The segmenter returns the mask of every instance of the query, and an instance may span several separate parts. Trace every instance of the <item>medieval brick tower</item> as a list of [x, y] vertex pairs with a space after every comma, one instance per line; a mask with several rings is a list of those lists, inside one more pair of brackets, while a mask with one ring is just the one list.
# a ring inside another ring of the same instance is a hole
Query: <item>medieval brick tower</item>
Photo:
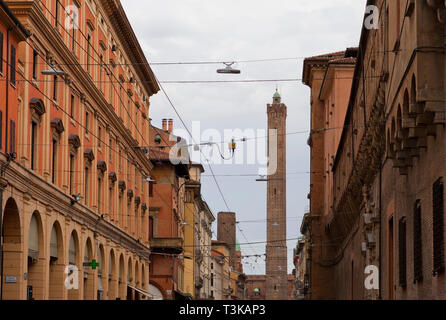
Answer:
[[273, 104], [267, 106], [268, 124], [268, 154], [269, 158], [268, 173], [267, 196], [267, 226], [266, 267], [266, 300], [288, 300], [287, 273], [287, 259], [286, 232], [286, 129], [287, 107], [281, 103], [281, 96], [277, 90], [273, 97]]

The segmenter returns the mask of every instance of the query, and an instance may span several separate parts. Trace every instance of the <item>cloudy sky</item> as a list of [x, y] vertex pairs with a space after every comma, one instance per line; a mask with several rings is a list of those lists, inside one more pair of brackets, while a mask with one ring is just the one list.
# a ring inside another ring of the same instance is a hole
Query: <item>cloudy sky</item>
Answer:
[[[186, 0], [145, 1], [135, 0], [121, 0], [147, 58], [150, 63], [171, 62], [201, 62], [242, 61], [233, 66], [242, 71], [241, 75], [218, 75], [215, 70], [225, 65], [152, 65], [153, 70], [160, 81], [200, 80], [285, 79], [301, 79], [304, 57], [336, 51], [358, 45], [366, 0], [277, 0], [273, 1], [257, 0], [228, 0], [224, 1]], [[162, 84], [165, 90], [187, 126], [191, 129], [194, 121], [199, 121], [202, 135], [207, 129], [212, 129], [223, 136], [224, 129], [265, 130], [267, 125], [266, 104], [271, 102], [277, 85], [288, 108], [287, 132], [293, 133], [287, 136], [287, 239], [300, 237], [299, 229], [304, 213], [308, 210], [309, 174], [309, 148], [306, 143], [309, 133], [309, 90], [301, 81], [287, 82], [226, 83]], [[237, 237], [241, 244], [243, 255], [265, 254], [265, 243], [244, 245], [248, 242], [264, 242], [266, 238], [266, 183], [255, 182], [256, 177], [242, 175], [257, 174], [261, 163], [248, 164], [247, 157], [243, 164], [211, 164], [230, 210], [237, 213], [238, 226]], [[161, 118], [174, 118], [175, 127], [182, 128], [182, 124], [164, 94], [160, 92], [152, 98], [150, 114], [154, 124], [161, 126]], [[204, 163], [206, 171], [203, 178], [202, 194], [215, 215], [227, 208], [210, 173], [209, 167]], [[244, 258], [245, 272], [249, 274], [264, 274], [264, 258]], [[288, 245], [289, 273], [293, 269], [292, 253], [297, 241], [289, 240]], [[295, 58], [288, 60], [253, 62], [241, 62], [248, 60], [276, 59], [277, 58]], [[246, 154], [247, 143], [240, 142], [238, 154]], [[226, 142], [220, 148], [228, 149]], [[210, 140], [203, 136], [201, 142]], [[219, 153], [215, 148], [214, 155]]]

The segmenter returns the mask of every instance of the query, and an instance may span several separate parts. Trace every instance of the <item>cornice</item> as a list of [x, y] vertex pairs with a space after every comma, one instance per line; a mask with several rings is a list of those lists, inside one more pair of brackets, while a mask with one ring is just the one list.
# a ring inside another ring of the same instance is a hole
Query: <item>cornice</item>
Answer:
[[130, 24], [120, 2], [115, 0], [102, 0], [101, 4], [106, 14], [107, 15], [116, 34], [119, 38], [121, 43], [125, 49], [127, 55], [134, 58], [133, 60], [142, 64], [134, 68], [139, 77], [144, 82], [141, 84], [145, 87], [149, 94], [149, 96], [155, 94], [160, 90], [153, 71], [150, 67]]
[[[47, 182], [31, 171], [27, 169], [17, 162], [11, 162], [9, 166], [5, 169], [5, 177], [9, 185], [24, 193], [30, 194], [32, 198], [37, 199], [38, 201], [50, 206], [53, 210], [58, 212], [87, 227], [89, 230], [98, 232], [105, 237], [123, 246], [125, 249], [132, 250], [136, 249], [147, 253], [145, 257], [148, 259], [150, 254], [150, 248], [144, 245], [116, 226], [104, 220], [98, 224], [100, 217], [88, 208], [79, 203], [74, 206], [70, 205], [71, 197], [64, 193], [58, 188]], [[0, 153], [0, 163], [6, 163], [6, 158], [4, 153]]]
[[10, 8], [26, 27], [30, 29], [32, 34], [39, 33], [39, 37], [45, 38], [48, 44], [52, 44], [53, 54], [59, 56], [60, 61], [64, 61], [65, 67], [69, 70], [64, 70], [69, 74], [72, 80], [80, 87], [84, 88], [83, 95], [88, 94], [91, 99], [86, 98], [87, 101], [92, 101], [96, 102], [96, 106], [101, 110], [105, 117], [110, 122], [110, 126], [114, 128], [123, 138], [129, 148], [130, 152], [136, 156], [141, 163], [141, 166], [147, 168], [150, 172], [154, 167], [146, 156], [133, 148], [136, 140], [129, 134], [128, 130], [120, 120], [114, 111], [113, 106], [108, 103], [102, 93], [92, 80], [91, 76], [84, 70], [75, 56], [66, 46], [62, 38], [56, 33], [51, 25], [36, 2], [32, 1], [11, 1], [7, 3]]

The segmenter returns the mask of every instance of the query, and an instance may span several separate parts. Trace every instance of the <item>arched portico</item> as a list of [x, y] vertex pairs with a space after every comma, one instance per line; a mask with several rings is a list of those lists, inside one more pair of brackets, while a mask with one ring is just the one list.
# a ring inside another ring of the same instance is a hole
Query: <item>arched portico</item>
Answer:
[[2, 231], [4, 241], [3, 246], [3, 272], [2, 295], [1, 299], [6, 300], [17, 300], [21, 298], [21, 284], [23, 283], [22, 254], [22, 245], [21, 222], [19, 211], [16, 202], [13, 198], [7, 200], [4, 210]]
[[65, 278], [65, 264], [64, 249], [62, 228], [57, 220], [53, 225], [51, 230], [49, 252], [50, 256], [49, 263], [49, 300], [63, 300], [65, 296], [65, 288], [64, 284]]

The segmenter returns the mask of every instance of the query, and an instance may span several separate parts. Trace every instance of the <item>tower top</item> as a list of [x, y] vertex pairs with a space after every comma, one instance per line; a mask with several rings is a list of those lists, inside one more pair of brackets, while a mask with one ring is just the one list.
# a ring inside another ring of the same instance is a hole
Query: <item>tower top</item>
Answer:
[[281, 96], [278, 90], [278, 88], [276, 88], [276, 91], [273, 96], [273, 104], [276, 105], [280, 104], [281, 102]]

